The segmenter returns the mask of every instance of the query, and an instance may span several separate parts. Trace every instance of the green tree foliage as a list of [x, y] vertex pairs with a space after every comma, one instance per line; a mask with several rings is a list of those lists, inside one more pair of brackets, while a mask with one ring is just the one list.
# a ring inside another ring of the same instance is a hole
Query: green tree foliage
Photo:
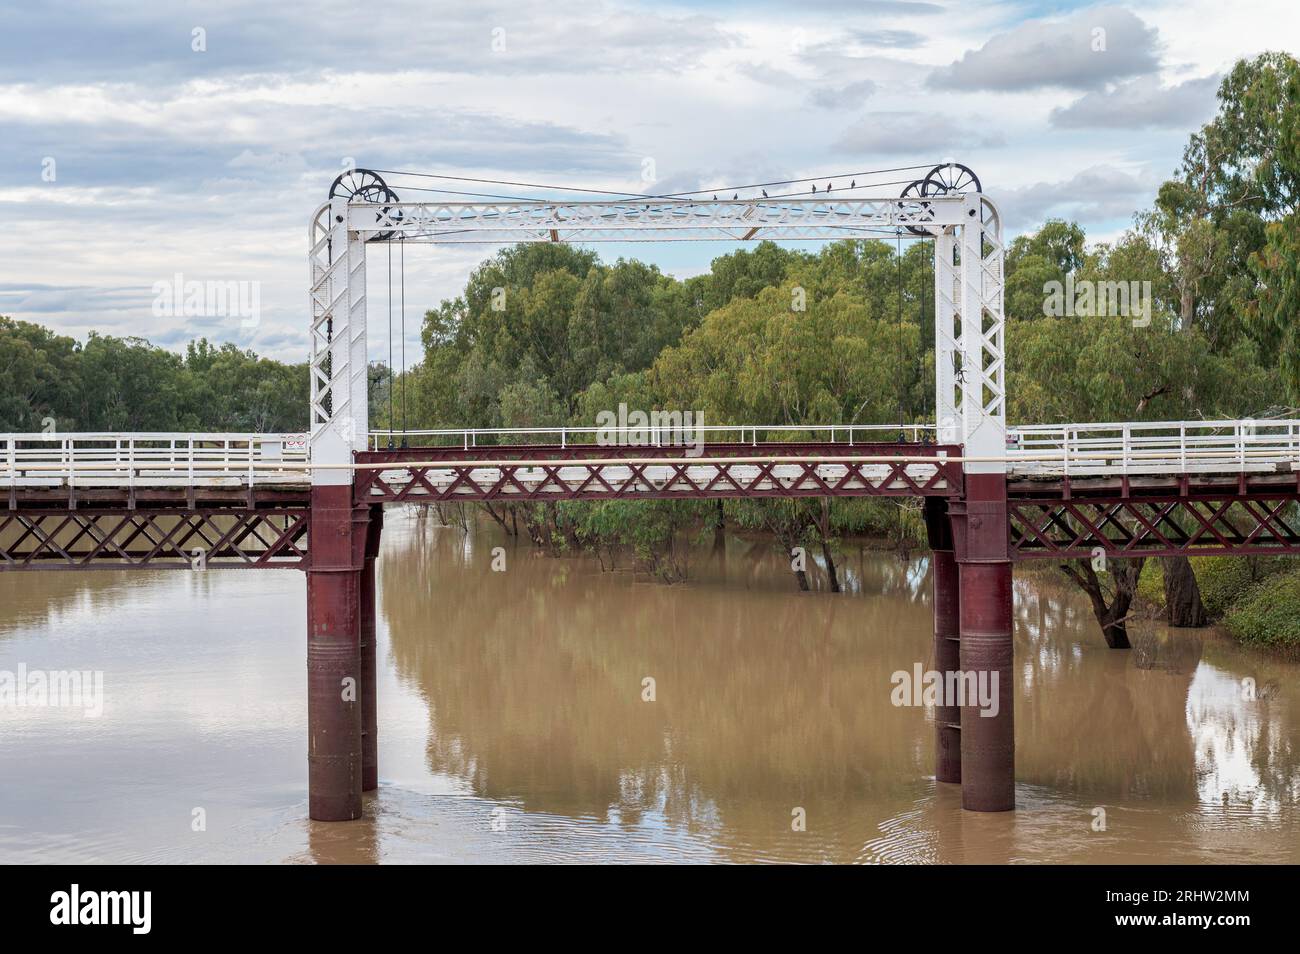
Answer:
[[919, 328], [913, 321], [875, 317], [862, 294], [840, 290], [826, 300], [810, 299], [804, 312], [791, 310], [793, 287], [791, 283], [765, 290], [753, 299], [739, 299], [713, 312], [677, 346], [665, 350], [651, 371], [662, 399], [670, 406], [704, 410], [708, 421], [739, 423], [808, 424], [897, 423], [899, 402], [914, 409], [923, 402], [919, 390]]
[[1256, 585], [1232, 605], [1224, 619], [1225, 625], [1234, 636], [1247, 644], [1281, 651], [1293, 656], [1300, 655], [1300, 570], [1269, 577]]
[[264, 358], [230, 344], [215, 346], [203, 339], [190, 343], [184, 356], [152, 345], [143, 339], [103, 336], [92, 333], [84, 345], [34, 324], [0, 317], [0, 430], [28, 432], [43, 431], [45, 418], [53, 418], [57, 431], [228, 431], [301, 432], [307, 428], [307, 365], [290, 365]]
[[1044, 315], [1044, 290], [1050, 282], [1064, 282], [1067, 275], [1080, 269], [1084, 262], [1085, 234], [1080, 226], [1057, 219], [1049, 220], [1036, 232], [1016, 237], [1007, 247], [1005, 265], [1004, 311], [1008, 320], [1040, 318]]
[[410, 374], [413, 399], [412, 426], [525, 426], [515, 415], [550, 424], [567, 422], [587, 386], [612, 376], [644, 370], [699, 317], [691, 288], [640, 262], [621, 260], [612, 265], [601, 264], [592, 252], [558, 244], [532, 244], [506, 249], [474, 271], [463, 296], [426, 313], [422, 334], [426, 357]]
[[1220, 85], [1218, 115], [1191, 137], [1177, 175], [1160, 187], [1154, 209], [1139, 218], [1139, 225], [1160, 249], [1177, 290], [1179, 327], [1199, 329], [1216, 349], [1229, 349], [1243, 334], [1254, 339], [1270, 363], [1280, 360], [1295, 394], [1300, 392], [1300, 335], [1296, 334], [1295, 283], [1296, 205], [1300, 189], [1300, 64], [1287, 53], [1268, 53], [1237, 63]]
[[75, 370], [78, 348], [72, 338], [57, 335], [41, 326], [0, 316], [0, 430], [15, 432], [40, 432], [43, 428], [43, 420], [53, 417], [57, 423], [72, 418], [77, 401], [77, 380]]
[[1144, 317], [1107, 315], [1052, 317], [1040, 316], [1034, 321], [1008, 321], [1006, 345], [1008, 360], [1009, 422], [1013, 424], [1101, 421], [1210, 419], [1261, 415], [1276, 402], [1279, 390], [1276, 372], [1262, 365], [1255, 343], [1244, 338], [1217, 350], [1201, 328], [1182, 329], [1168, 299], [1161, 294], [1168, 289], [1153, 249], [1142, 237], [1130, 234], [1114, 247], [1102, 246], [1088, 252], [1076, 273], [1081, 282], [1151, 281], [1153, 301], [1148, 325]]

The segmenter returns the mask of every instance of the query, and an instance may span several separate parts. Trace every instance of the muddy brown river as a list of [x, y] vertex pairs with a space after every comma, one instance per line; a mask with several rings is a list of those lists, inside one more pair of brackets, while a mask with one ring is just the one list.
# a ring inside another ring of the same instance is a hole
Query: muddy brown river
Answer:
[[[305, 583], [297, 571], [0, 573], [0, 672], [102, 672], [102, 710], [37, 704], [0, 706], [0, 862], [410, 862], [731, 861], [886, 862], [1294, 862], [1300, 859], [1300, 668], [1238, 647], [1214, 630], [1170, 630], [1149, 620], [1134, 625], [1132, 652], [1106, 650], [1082, 596], [1043, 571], [1018, 573], [1015, 592], [1017, 812], [983, 816], [961, 811], [959, 788], [934, 782], [932, 711], [893, 705], [891, 675], [930, 662], [929, 561], [850, 547], [840, 567], [847, 593], [800, 593], [769, 541], [728, 538], [725, 556], [706, 546], [691, 555], [691, 581], [670, 587], [581, 558], [548, 558], [509, 544], [488, 524], [463, 532], [388, 513], [378, 571], [380, 791], [366, 796], [366, 819], [348, 824], [306, 821]], [[505, 546], [505, 572], [490, 568], [496, 546]]]

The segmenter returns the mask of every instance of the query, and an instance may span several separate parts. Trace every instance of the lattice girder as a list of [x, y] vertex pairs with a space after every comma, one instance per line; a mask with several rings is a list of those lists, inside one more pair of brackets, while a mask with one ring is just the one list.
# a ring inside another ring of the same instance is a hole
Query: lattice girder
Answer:
[[577, 448], [503, 447], [470, 449], [420, 448], [360, 453], [353, 501], [358, 505], [380, 502], [607, 499], [688, 499], [843, 496], [946, 496], [960, 493], [962, 482], [960, 464], [947, 460], [957, 449], [900, 445], [768, 445], [761, 449], [742, 444], [709, 446], [701, 458], [683, 458], [681, 448], [615, 448], [586, 446]]
[[1088, 558], [1103, 552], [1107, 557], [1197, 555], [1300, 554], [1300, 494], [1295, 491], [1258, 491], [1243, 493], [1219, 492], [1193, 494], [1163, 494], [1129, 497], [1012, 498], [1008, 504], [1012, 551], [1017, 559], [1050, 558]]
[[144, 510], [125, 508], [0, 510], [0, 570], [69, 569], [194, 569], [197, 563], [209, 569], [250, 568], [302, 569], [306, 567], [310, 510], [306, 505], [250, 509], [170, 507]]

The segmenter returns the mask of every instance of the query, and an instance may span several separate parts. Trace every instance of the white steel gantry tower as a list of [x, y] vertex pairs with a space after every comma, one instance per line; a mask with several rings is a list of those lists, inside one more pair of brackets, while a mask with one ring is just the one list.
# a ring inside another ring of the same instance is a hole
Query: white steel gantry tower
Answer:
[[380, 186], [348, 196], [337, 196], [317, 209], [309, 225], [312, 329], [310, 451], [315, 485], [350, 483], [353, 453], [367, 447], [366, 248], [371, 243], [506, 244], [522, 242], [789, 241], [879, 237], [879, 231], [903, 229], [935, 238], [935, 336], [937, 441], [962, 445], [968, 459], [963, 468], [970, 473], [1005, 473], [1006, 407], [1003, 246], [999, 215], [993, 203], [980, 192], [889, 198], [746, 199], [702, 201], [657, 198], [593, 201], [402, 202], [379, 180]]

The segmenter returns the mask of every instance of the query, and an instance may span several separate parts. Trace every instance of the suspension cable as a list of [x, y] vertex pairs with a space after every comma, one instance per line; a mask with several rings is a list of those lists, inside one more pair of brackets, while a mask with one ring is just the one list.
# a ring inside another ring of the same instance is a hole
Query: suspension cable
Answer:
[[[927, 323], [926, 302], [926, 288], [928, 281], [932, 280], [924, 267], [924, 259], [930, 256], [924, 247], [921, 256], [919, 299], [918, 326], [918, 350], [915, 368], [917, 378], [920, 379], [923, 366], [923, 358], [926, 342], [926, 327]], [[923, 438], [923, 443], [928, 442], [928, 431]], [[937, 406], [934, 414], [937, 414]]]
[[896, 233], [897, 315], [897, 326], [899, 361], [898, 367], [899, 381], [898, 403], [899, 421], [899, 439], [900, 443], [905, 441], [904, 395], [907, 384], [906, 377], [903, 372], [904, 364], [903, 317], [902, 228], [897, 228]]
[[[830, 185], [837, 178], [856, 182], [856, 177], [914, 170], [933, 167], [935, 162], [907, 166], [827, 174], [786, 180], [777, 180], [664, 194], [642, 194], [599, 189], [478, 177], [470, 177], [399, 170], [374, 169], [375, 173], [496, 185], [644, 199], [682, 199], [719, 192], [765, 188], [771, 186], [788, 186], [826, 181]], [[857, 190], [876, 186], [906, 183], [911, 180], [900, 180], [896, 182], [881, 182], [843, 187], [839, 191]], [[451, 190], [423, 189], [419, 191], [432, 191], [471, 195], [477, 193], [456, 193]], [[486, 194], [477, 194], [485, 197], [516, 198]], [[414, 189], [418, 187], [407, 186], [403, 188]]]
[[[553, 198], [534, 196], [506, 195], [495, 193], [485, 193], [414, 186], [401, 183], [394, 185], [404, 192], [417, 192], [523, 202], [556, 203]], [[609, 193], [629, 201], [668, 202], [674, 205], [693, 204], [696, 200], [682, 197], [701, 193], [685, 193], [670, 195], [645, 195], [633, 193]], [[838, 193], [859, 192], [866, 189], [909, 184], [912, 180], [902, 179], [874, 182], [840, 187], [831, 190]], [[765, 200], [799, 197], [808, 197], [809, 192], [784, 192], [760, 197]], [[716, 190], [703, 190], [703, 192], [725, 192], [736, 187], [720, 187]], [[830, 193], [823, 192], [811, 194], [826, 195]], [[740, 187], [741, 191], [751, 187]], [[889, 195], [881, 198], [895, 198]], [[748, 201], [756, 197], [749, 196]]]
[[392, 450], [394, 445], [392, 434], [394, 419], [394, 392], [395, 388], [393, 356], [393, 295], [391, 243], [386, 243], [388, 255], [388, 368], [389, 390], [389, 407], [388, 428], [390, 432], [388, 439], [388, 449]]
[[405, 274], [404, 257], [405, 235], [399, 243], [401, 293], [401, 378], [402, 382], [401, 411], [403, 436], [401, 442], [402, 449], [407, 447], [407, 417], [406, 413], [407, 405], [406, 396], [407, 386], [405, 316]]

